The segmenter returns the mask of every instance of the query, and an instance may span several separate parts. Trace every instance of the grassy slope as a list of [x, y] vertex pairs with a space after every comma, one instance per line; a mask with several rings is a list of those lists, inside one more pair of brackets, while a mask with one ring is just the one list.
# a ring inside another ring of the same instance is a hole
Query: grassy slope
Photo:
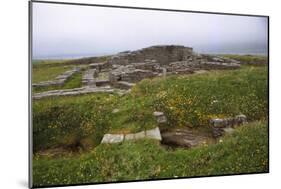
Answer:
[[56, 86], [40, 87], [33, 87], [33, 92], [36, 93], [52, 90], [65, 89], [69, 89], [82, 87], [82, 74], [80, 71], [79, 73], [75, 73], [72, 77], [65, 82], [63, 86]]
[[32, 73], [32, 83], [37, 83], [43, 81], [51, 80], [55, 79], [55, 77], [64, 72], [71, 69], [73, 67], [71, 66], [57, 66], [47, 67], [43, 66], [39, 65], [41, 66], [33, 66]]
[[67, 157], [56, 159], [48, 159], [35, 157], [33, 166], [34, 184], [37, 185], [71, 184], [95, 182], [104, 182], [128, 180], [165, 178], [198, 176], [215, 175], [232, 174], [258, 172], [268, 172], [268, 148], [267, 137], [268, 129], [265, 122], [255, 122], [239, 128], [231, 135], [223, 137], [221, 142], [210, 146], [195, 148], [190, 150], [178, 149], [174, 151], [167, 151], [156, 142], [151, 140], [146, 140], [134, 142], [125, 142], [121, 144], [108, 145], [102, 144], [89, 153], [78, 157]]
[[[233, 71], [214, 71], [200, 75], [172, 76], [165, 79], [159, 78], [144, 80], [134, 87], [130, 94], [123, 97], [106, 94], [94, 94], [72, 97], [59, 97], [49, 98], [33, 101], [33, 135], [35, 151], [56, 146], [87, 145], [91, 147], [96, 146], [105, 132], [135, 132], [147, 128], [155, 127], [156, 123], [152, 115], [153, 111], [157, 110], [164, 111], [168, 118], [167, 127], [196, 126], [206, 126], [208, 120], [212, 117], [224, 117], [236, 115], [240, 113], [246, 114], [250, 121], [255, 120], [262, 120], [267, 118], [267, 67], [252, 67], [246, 66], [242, 69]], [[66, 157], [45, 159], [37, 156], [34, 159], [34, 184], [63, 184], [136, 179], [157, 178], [180, 176], [193, 176], [215, 174], [225, 174], [247, 172], [261, 172], [267, 170], [267, 128], [264, 123], [256, 123], [249, 127], [242, 128], [232, 136], [226, 139], [223, 143], [191, 150], [177, 150], [173, 152], [167, 152], [155, 142], [149, 141], [128, 142], [118, 145], [101, 145], [97, 147], [90, 153], [86, 153], [72, 157]], [[115, 107], [121, 110], [115, 114], [111, 112]]]
[[[131, 94], [120, 98], [116, 95], [103, 94], [95, 95], [97, 94], [86, 95], [82, 97], [57, 97], [34, 101], [33, 106], [33, 114], [34, 138], [35, 150], [51, 147], [55, 144], [66, 145], [71, 145], [80, 141], [83, 137], [81, 136], [73, 137], [73, 129], [83, 133], [83, 129], [93, 138], [99, 139], [104, 133], [102, 132], [121, 133], [136, 132], [145, 129], [156, 127], [156, 122], [152, 114], [155, 111], [164, 111], [168, 119], [167, 127], [172, 127], [191, 126], [195, 127], [208, 125], [208, 120], [213, 117], [224, 117], [233, 116], [243, 113], [251, 120], [258, 120], [267, 118], [267, 80], [266, 67], [246, 67], [240, 70], [230, 71], [215, 71], [205, 74], [200, 75], [178, 76], [172, 76], [166, 79], [158, 78], [151, 80], [143, 80], [132, 90]], [[102, 120], [103, 129], [97, 132], [95, 126], [98, 120]], [[60, 137], [62, 131], [66, 138], [69, 134], [72, 140], [65, 140]], [[117, 107], [120, 111], [114, 114], [111, 111]]]
[[234, 55], [228, 54], [230, 55], [220, 55], [223, 56], [233, 59], [240, 61], [242, 64], [255, 65], [259, 65], [268, 64], [267, 56], [250, 55], [236, 55], [232, 54]]

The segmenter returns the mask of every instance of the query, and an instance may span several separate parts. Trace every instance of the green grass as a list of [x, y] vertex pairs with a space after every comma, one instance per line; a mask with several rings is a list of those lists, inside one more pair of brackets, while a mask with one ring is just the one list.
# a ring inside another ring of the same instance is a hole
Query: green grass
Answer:
[[66, 81], [63, 86], [55, 86], [39, 87], [33, 87], [33, 93], [37, 93], [51, 90], [66, 89], [69, 89], [82, 87], [82, 74], [80, 71], [79, 73], [75, 73], [71, 78]]
[[[114, 95], [102, 94], [96, 95], [96, 94], [72, 97], [56, 97], [39, 100], [35, 100], [33, 106], [33, 116], [34, 138], [35, 150], [45, 149], [50, 147], [79, 144], [83, 138], [91, 137], [95, 139], [94, 145], [98, 143], [105, 132], [116, 133], [124, 133], [137, 132], [146, 129], [154, 128], [157, 124], [153, 114], [154, 111], [163, 111], [168, 119], [168, 123], [161, 127], [182, 127], [186, 126], [195, 127], [204, 127], [208, 126], [209, 119], [217, 117], [232, 117], [242, 113], [246, 115], [250, 121], [263, 119], [267, 118], [268, 107], [267, 94], [267, 67], [244, 67], [243, 69], [232, 71], [213, 71], [205, 74], [185, 76], [171, 76], [166, 79], [160, 78], [151, 79], [144, 80], [134, 87], [129, 95], [121, 97]], [[90, 131], [90, 133], [79, 136], [75, 135], [75, 129], [81, 133]], [[120, 111], [113, 115], [112, 110], [116, 108]], [[97, 126], [101, 127], [98, 132], [94, 132]]]
[[207, 126], [209, 118], [220, 117], [231, 117], [240, 114], [245, 114], [249, 120], [257, 120], [267, 117], [267, 107], [268, 103], [267, 98], [268, 94], [267, 89], [267, 67], [252, 67], [246, 66], [241, 69], [232, 71], [212, 71], [205, 74], [182, 76], [171, 76], [166, 79], [158, 78], [151, 80], [146, 79], [140, 82], [132, 91], [131, 96], [127, 97], [133, 102], [130, 102], [132, 112], [136, 111], [139, 116], [139, 112], [152, 111], [162, 111], [168, 116], [169, 126]]
[[59, 75], [63, 73], [68, 70], [72, 69], [72, 66], [47, 66], [49, 67], [43, 66], [34, 66], [33, 64], [32, 73], [32, 83], [37, 83], [43, 81], [53, 80]]
[[[33, 144], [34, 152], [53, 147], [58, 147], [62, 146], [67, 147], [71, 147], [77, 145], [77, 147], [85, 148], [85, 145], [92, 147], [97, 145], [100, 141], [105, 131], [108, 131], [108, 126], [111, 118], [109, 117], [116, 100], [116, 96], [107, 94], [94, 94], [92, 95], [87, 95], [71, 97], [57, 97], [33, 101]], [[83, 144], [85, 140], [87, 144]]]
[[[175, 76], [170, 76], [165, 79], [161, 78], [146, 79], [137, 84], [129, 94], [121, 97], [114, 94], [91, 94], [78, 96], [52, 97], [33, 101], [33, 144], [34, 149], [33, 174], [35, 186], [118, 181], [127, 180], [182, 177], [262, 172], [268, 172], [268, 130], [266, 121], [256, 121], [268, 119], [268, 89], [267, 66], [243, 66], [240, 70], [218, 71], [212, 71], [202, 74]], [[232, 134], [224, 137], [221, 142], [207, 146], [203, 146], [188, 150], [184, 149], [178, 149], [171, 151], [164, 149], [158, 142], [151, 140], [144, 140], [108, 145], [104, 144], [98, 145], [105, 133], [123, 133], [134, 132], [155, 127], [156, 121], [152, 114], [155, 111], [163, 111], [168, 119], [168, 123], [160, 127], [183, 127], [188, 126], [199, 130], [208, 127], [208, 119], [216, 117], [231, 117], [241, 113], [246, 115], [251, 123], [238, 129]], [[51, 155], [42, 157], [39, 152], [61, 147], [71, 149], [78, 149], [79, 153], [69, 153], [55, 157]], [[120, 110], [116, 114], [111, 111], [116, 108]]]
[[46, 66], [55, 65], [55, 66], [59, 64], [63, 64], [68, 61], [70, 60], [64, 59], [39, 59], [37, 60], [33, 60], [32, 63], [33, 65], [31, 66], [36, 67], [40, 67], [46, 65]]
[[215, 175], [235, 174], [244, 173], [268, 172], [268, 129], [265, 122], [255, 122], [239, 128], [231, 135], [224, 136], [219, 143], [204, 147], [200, 147], [188, 150], [183, 149], [179, 149], [172, 151], [167, 151], [156, 142], [151, 140], [142, 140], [134, 142], [124, 142], [121, 144], [114, 144], [110, 145], [102, 144], [95, 148], [92, 152], [79, 156], [73, 156], [53, 159], [47, 158], [34, 157], [33, 166], [33, 176], [34, 186], [46, 186], [98, 182], [126, 181], [130, 180], [149, 179], [166, 178], [185, 177]]
[[255, 65], [261, 65], [268, 64], [268, 59], [267, 61], [268, 57], [267, 56], [255, 55], [220, 55], [222, 56], [230, 58], [236, 60], [240, 61], [242, 64]]

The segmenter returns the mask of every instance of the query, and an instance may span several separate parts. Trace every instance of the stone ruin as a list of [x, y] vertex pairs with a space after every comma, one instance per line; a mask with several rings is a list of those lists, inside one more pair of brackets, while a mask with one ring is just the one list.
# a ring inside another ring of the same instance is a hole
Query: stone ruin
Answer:
[[[161, 46], [153, 46], [134, 51], [128, 51], [119, 53], [109, 57], [107, 61], [95, 63], [89, 63], [86, 69], [83, 73], [82, 81], [83, 87], [74, 89], [61, 90], [57, 90], [34, 94], [34, 99], [39, 99], [48, 96], [77, 95], [92, 92], [100, 92], [104, 91], [106, 92], [117, 89], [120, 94], [124, 94], [138, 82], [146, 78], [150, 78], [175, 74], [187, 74], [198, 73], [201, 71], [219, 69], [235, 69], [240, 68], [240, 64], [238, 61], [227, 58], [217, 56], [194, 53], [192, 48], [188, 47], [172, 45], [165, 45]], [[33, 87], [43, 87], [53, 85], [62, 86], [68, 79], [81, 70], [79, 66], [58, 76], [55, 80], [42, 82], [33, 84]], [[104, 79], [99, 76], [104, 74], [107, 75]]]
[[169, 45], [171, 46], [154, 46], [135, 51], [129, 51], [123, 52], [111, 57], [107, 62], [108, 66], [112, 68], [111, 72], [110, 70], [109, 81], [112, 86], [125, 86], [119, 83], [126, 82], [125, 88], [129, 88], [128, 83], [134, 83], [139, 81], [145, 78], [151, 78], [157, 76], [164, 76], [174, 74], [191, 74], [199, 70], [226, 69], [236, 69], [241, 67], [238, 61], [227, 58], [215, 56], [207, 55], [201, 55], [193, 52], [193, 49], [189, 47], [179, 46]]
[[247, 122], [247, 118], [245, 115], [241, 114], [242, 115], [238, 115], [233, 118], [225, 118], [223, 119], [219, 118], [215, 118], [210, 120], [210, 124], [212, 128], [213, 136], [216, 138], [221, 136], [225, 133], [231, 133], [235, 127], [245, 124]]
[[78, 67], [76, 67], [71, 70], [69, 70], [60, 75], [55, 78], [55, 80], [49, 81], [45, 81], [37, 83], [32, 84], [33, 87], [39, 87], [56, 86], [61, 86], [76, 73], [80, 72], [81, 69]]
[[[226, 133], [232, 133], [236, 127], [240, 126], [247, 123], [247, 117], [243, 114], [235, 116], [234, 118], [223, 118], [225, 119], [217, 118], [212, 119], [209, 121], [209, 125], [212, 129], [212, 132], [208, 133], [200, 132], [193, 129], [187, 127], [177, 128], [165, 128], [160, 131], [159, 126], [167, 123], [167, 118], [163, 112], [156, 111], [152, 113], [157, 122], [158, 126], [153, 129], [148, 130], [144, 130], [137, 133], [133, 133], [121, 134], [123, 133], [116, 134], [112, 134], [108, 133], [103, 136], [101, 143], [111, 144], [112, 143], [120, 143], [124, 141], [142, 139], [146, 138], [161, 141], [162, 144], [172, 147], [180, 147], [191, 148], [202, 145], [206, 145], [208, 143], [213, 143], [217, 140], [215, 139], [222, 136]], [[114, 109], [111, 113], [116, 113], [120, 111], [119, 109]]]

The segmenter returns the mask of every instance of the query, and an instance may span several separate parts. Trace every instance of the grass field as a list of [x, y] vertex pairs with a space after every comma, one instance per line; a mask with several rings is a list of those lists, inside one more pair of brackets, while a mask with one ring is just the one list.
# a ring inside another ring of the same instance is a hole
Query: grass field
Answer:
[[[268, 93], [267, 66], [253, 66], [245, 65], [240, 70], [218, 71], [212, 71], [202, 74], [171, 76], [164, 78], [145, 79], [137, 84], [128, 95], [122, 96], [115, 94], [91, 94], [79, 96], [46, 98], [33, 101], [33, 146], [34, 150], [33, 165], [33, 177], [35, 186], [48, 185], [131, 180], [211, 175], [258, 172], [268, 172], [268, 134], [267, 122], [268, 116]], [[168, 150], [158, 143], [152, 140], [146, 140], [110, 145], [98, 145], [104, 134], [108, 132], [113, 133], [124, 133], [135, 132], [145, 129], [153, 128], [158, 125], [152, 114], [155, 111], [163, 111], [168, 118], [168, 122], [161, 127], [191, 127], [200, 129], [208, 126], [208, 119], [218, 117], [222, 118], [242, 114], [246, 115], [250, 123], [238, 129], [231, 135], [227, 135], [216, 144], [189, 149], [177, 149], [172, 151]], [[53, 156], [52, 153], [42, 156], [40, 152], [59, 148], [68, 149], [69, 153]], [[72, 86], [79, 84], [77, 75]], [[118, 113], [113, 113], [112, 109], [119, 109]], [[44, 76], [33, 76], [39, 78]]]
[[223, 56], [233, 59], [240, 61], [242, 64], [253, 65], [264, 65], [268, 64], [267, 56], [249, 55], [240, 55], [231, 54], [227, 55], [223, 55]]
[[174, 178], [183, 177], [231, 174], [266, 172], [268, 171], [268, 148], [267, 137], [268, 129], [265, 122], [254, 122], [238, 129], [231, 135], [223, 137], [219, 143], [212, 145], [192, 149], [188, 150], [184, 149], [177, 149], [173, 151], [167, 151], [156, 142], [151, 140], [142, 140], [134, 142], [125, 142], [121, 144], [105, 145], [107, 144], [100, 145], [90, 152], [79, 156], [72, 156], [54, 159], [46, 158], [34, 157], [33, 168], [34, 186], [47, 185], [59, 185], [81, 183], [101, 182], [122, 181], [145, 179]]

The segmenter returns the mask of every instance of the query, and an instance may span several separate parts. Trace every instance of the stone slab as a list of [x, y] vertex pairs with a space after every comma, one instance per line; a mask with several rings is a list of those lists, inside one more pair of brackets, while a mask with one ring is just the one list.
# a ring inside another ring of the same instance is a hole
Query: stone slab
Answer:
[[119, 143], [123, 141], [124, 139], [124, 135], [122, 134], [105, 134], [101, 142], [102, 143]]
[[150, 130], [146, 130], [146, 138], [149, 138], [158, 140], [162, 140], [161, 134], [159, 128], [157, 127], [155, 128]]
[[125, 140], [134, 140], [135, 138], [135, 134], [126, 134], [125, 136]]
[[135, 133], [135, 139], [140, 139], [145, 138], [145, 132], [144, 131], [140, 131], [142, 132]]

